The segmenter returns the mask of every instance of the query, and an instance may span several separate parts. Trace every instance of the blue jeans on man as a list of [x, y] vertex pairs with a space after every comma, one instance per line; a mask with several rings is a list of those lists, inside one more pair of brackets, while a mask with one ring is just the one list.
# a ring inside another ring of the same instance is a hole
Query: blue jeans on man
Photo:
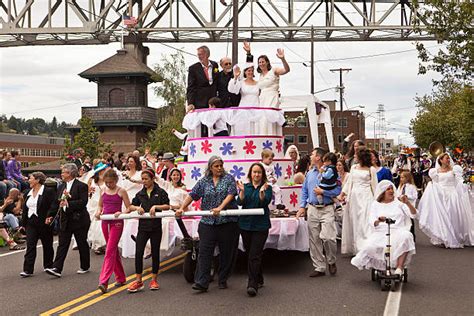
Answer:
[[19, 227], [19, 221], [17, 217], [13, 214], [11, 213], [7, 213], [9, 214], [4, 215], [3, 219], [7, 226], [15, 230]]

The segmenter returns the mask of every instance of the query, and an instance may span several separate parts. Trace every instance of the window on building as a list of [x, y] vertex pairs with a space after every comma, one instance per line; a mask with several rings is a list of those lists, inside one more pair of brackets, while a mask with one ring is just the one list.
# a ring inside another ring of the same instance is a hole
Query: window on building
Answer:
[[347, 118], [339, 118], [338, 121], [338, 127], [346, 128], [347, 126]]
[[307, 135], [298, 135], [298, 144], [307, 144], [308, 139]]
[[375, 143], [375, 150], [379, 150], [379, 144], [377, 143]]
[[293, 144], [295, 141], [295, 136], [293, 135], [285, 135], [285, 142], [288, 144]]
[[391, 147], [391, 143], [386, 143], [385, 146], [385, 148], [390, 148]]
[[141, 91], [138, 91], [138, 105], [141, 106], [145, 106], [145, 92], [143, 90], [139, 90]]
[[125, 94], [124, 90], [117, 88], [113, 88], [115, 89], [110, 90], [109, 95], [109, 105], [112, 106], [124, 106], [125, 104]]
[[347, 135], [340, 135], [339, 133], [338, 138], [338, 142], [339, 144], [343, 143], [346, 136]]
[[308, 126], [308, 122], [306, 117], [304, 117], [302, 118], [297, 121], [297, 127], [302, 128], [306, 128]]

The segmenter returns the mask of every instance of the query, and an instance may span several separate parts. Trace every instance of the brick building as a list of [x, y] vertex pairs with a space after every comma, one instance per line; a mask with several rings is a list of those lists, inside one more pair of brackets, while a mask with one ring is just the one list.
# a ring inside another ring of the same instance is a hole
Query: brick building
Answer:
[[154, 81], [153, 77], [157, 74], [145, 64], [150, 50], [138, 42], [130, 42], [125, 44], [125, 48], [117, 51], [115, 55], [103, 61], [79, 74], [82, 77], [97, 83], [98, 89], [97, 107], [82, 107], [82, 116], [91, 118], [95, 127], [101, 132], [101, 141], [114, 142], [113, 149], [117, 152], [129, 152], [135, 150], [147, 136], [147, 132], [157, 127], [157, 110], [148, 106], [147, 88], [148, 84]]
[[392, 139], [376, 138], [367, 138], [365, 141], [367, 147], [371, 149], [375, 149], [377, 151], [382, 155], [389, 155], [394, 153], [394, 140]]
[[7, 133], [0, 133], [0, 149], [8, 151], [16, 150], [21, 154], [19, 159], [21, 162], [23, 167], [45, 163], [59, 160], [63, 151], [65, 140], [65, 138], [40, 136], [27, 135]]
[[[365, 139], [365, 119], [362, 112], [357, 110], [339, 111], [335, 110], [335, 101], [322, 101], [330, 107], [335, 150], [341, 151], [343, 139], [352, 132], [356, 135], [352, 139]], [[286, 145], [295, 144], [302, 154], [310, 153], [314, 147], [312, 141], [308, 119], [306, 116], [301, 118], [294, 124], [289, 124], [283, 128], [283, 133]], [[328, 147], [326, 133], [323, 124], [318, 124], [319, 143], [321, 147]], [[302, 112], [298, 111], [285, 110], [285, 116], [289, 118], [295, 118], [301, 116]]]

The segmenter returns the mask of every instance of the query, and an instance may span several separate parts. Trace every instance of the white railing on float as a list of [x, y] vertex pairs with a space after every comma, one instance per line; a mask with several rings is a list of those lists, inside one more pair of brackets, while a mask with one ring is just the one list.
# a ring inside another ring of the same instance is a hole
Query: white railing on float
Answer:
[[[136, 212], [126, 213], [121, 214], [117, 217], [113, 214], [105, 214], [100, 216], [100, 220], [113, 220], [144, 219], [152, 219], [170, 217], [175, 217], [175, 211], [163, 211], [161, 212], [156, 212], [153, 217], [148, 213], [141, 215]], [[261, 207], [257, 209], [240, 209], [224, 210], [220, 212], [219, 216], [235, 216], [260, 215], [264, 215], [264, 211]], [[213, 216], [212, 211], [206, 210], [199, 211], [188, 211], [183, 213], [182, 217], [191, 216]]]

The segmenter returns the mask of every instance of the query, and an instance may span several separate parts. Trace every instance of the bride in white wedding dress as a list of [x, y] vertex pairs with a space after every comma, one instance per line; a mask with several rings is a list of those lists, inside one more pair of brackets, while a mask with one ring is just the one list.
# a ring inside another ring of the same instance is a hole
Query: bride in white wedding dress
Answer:
[[472, 210], [467, 189], [462, 180], [462, 170], [459, 166], [455, 166], [448, 153], [444, 153], [438, 156], [435, 168], [430, 170], [429, 175], [432, 180], [425, 190], [418, 206], [419, 214], [419, 225], [422, 231], [429, 237], [432, 244], [443, 246], [447, 248], [461, 248], [465, 246], [472, 246], [474, 241]]

